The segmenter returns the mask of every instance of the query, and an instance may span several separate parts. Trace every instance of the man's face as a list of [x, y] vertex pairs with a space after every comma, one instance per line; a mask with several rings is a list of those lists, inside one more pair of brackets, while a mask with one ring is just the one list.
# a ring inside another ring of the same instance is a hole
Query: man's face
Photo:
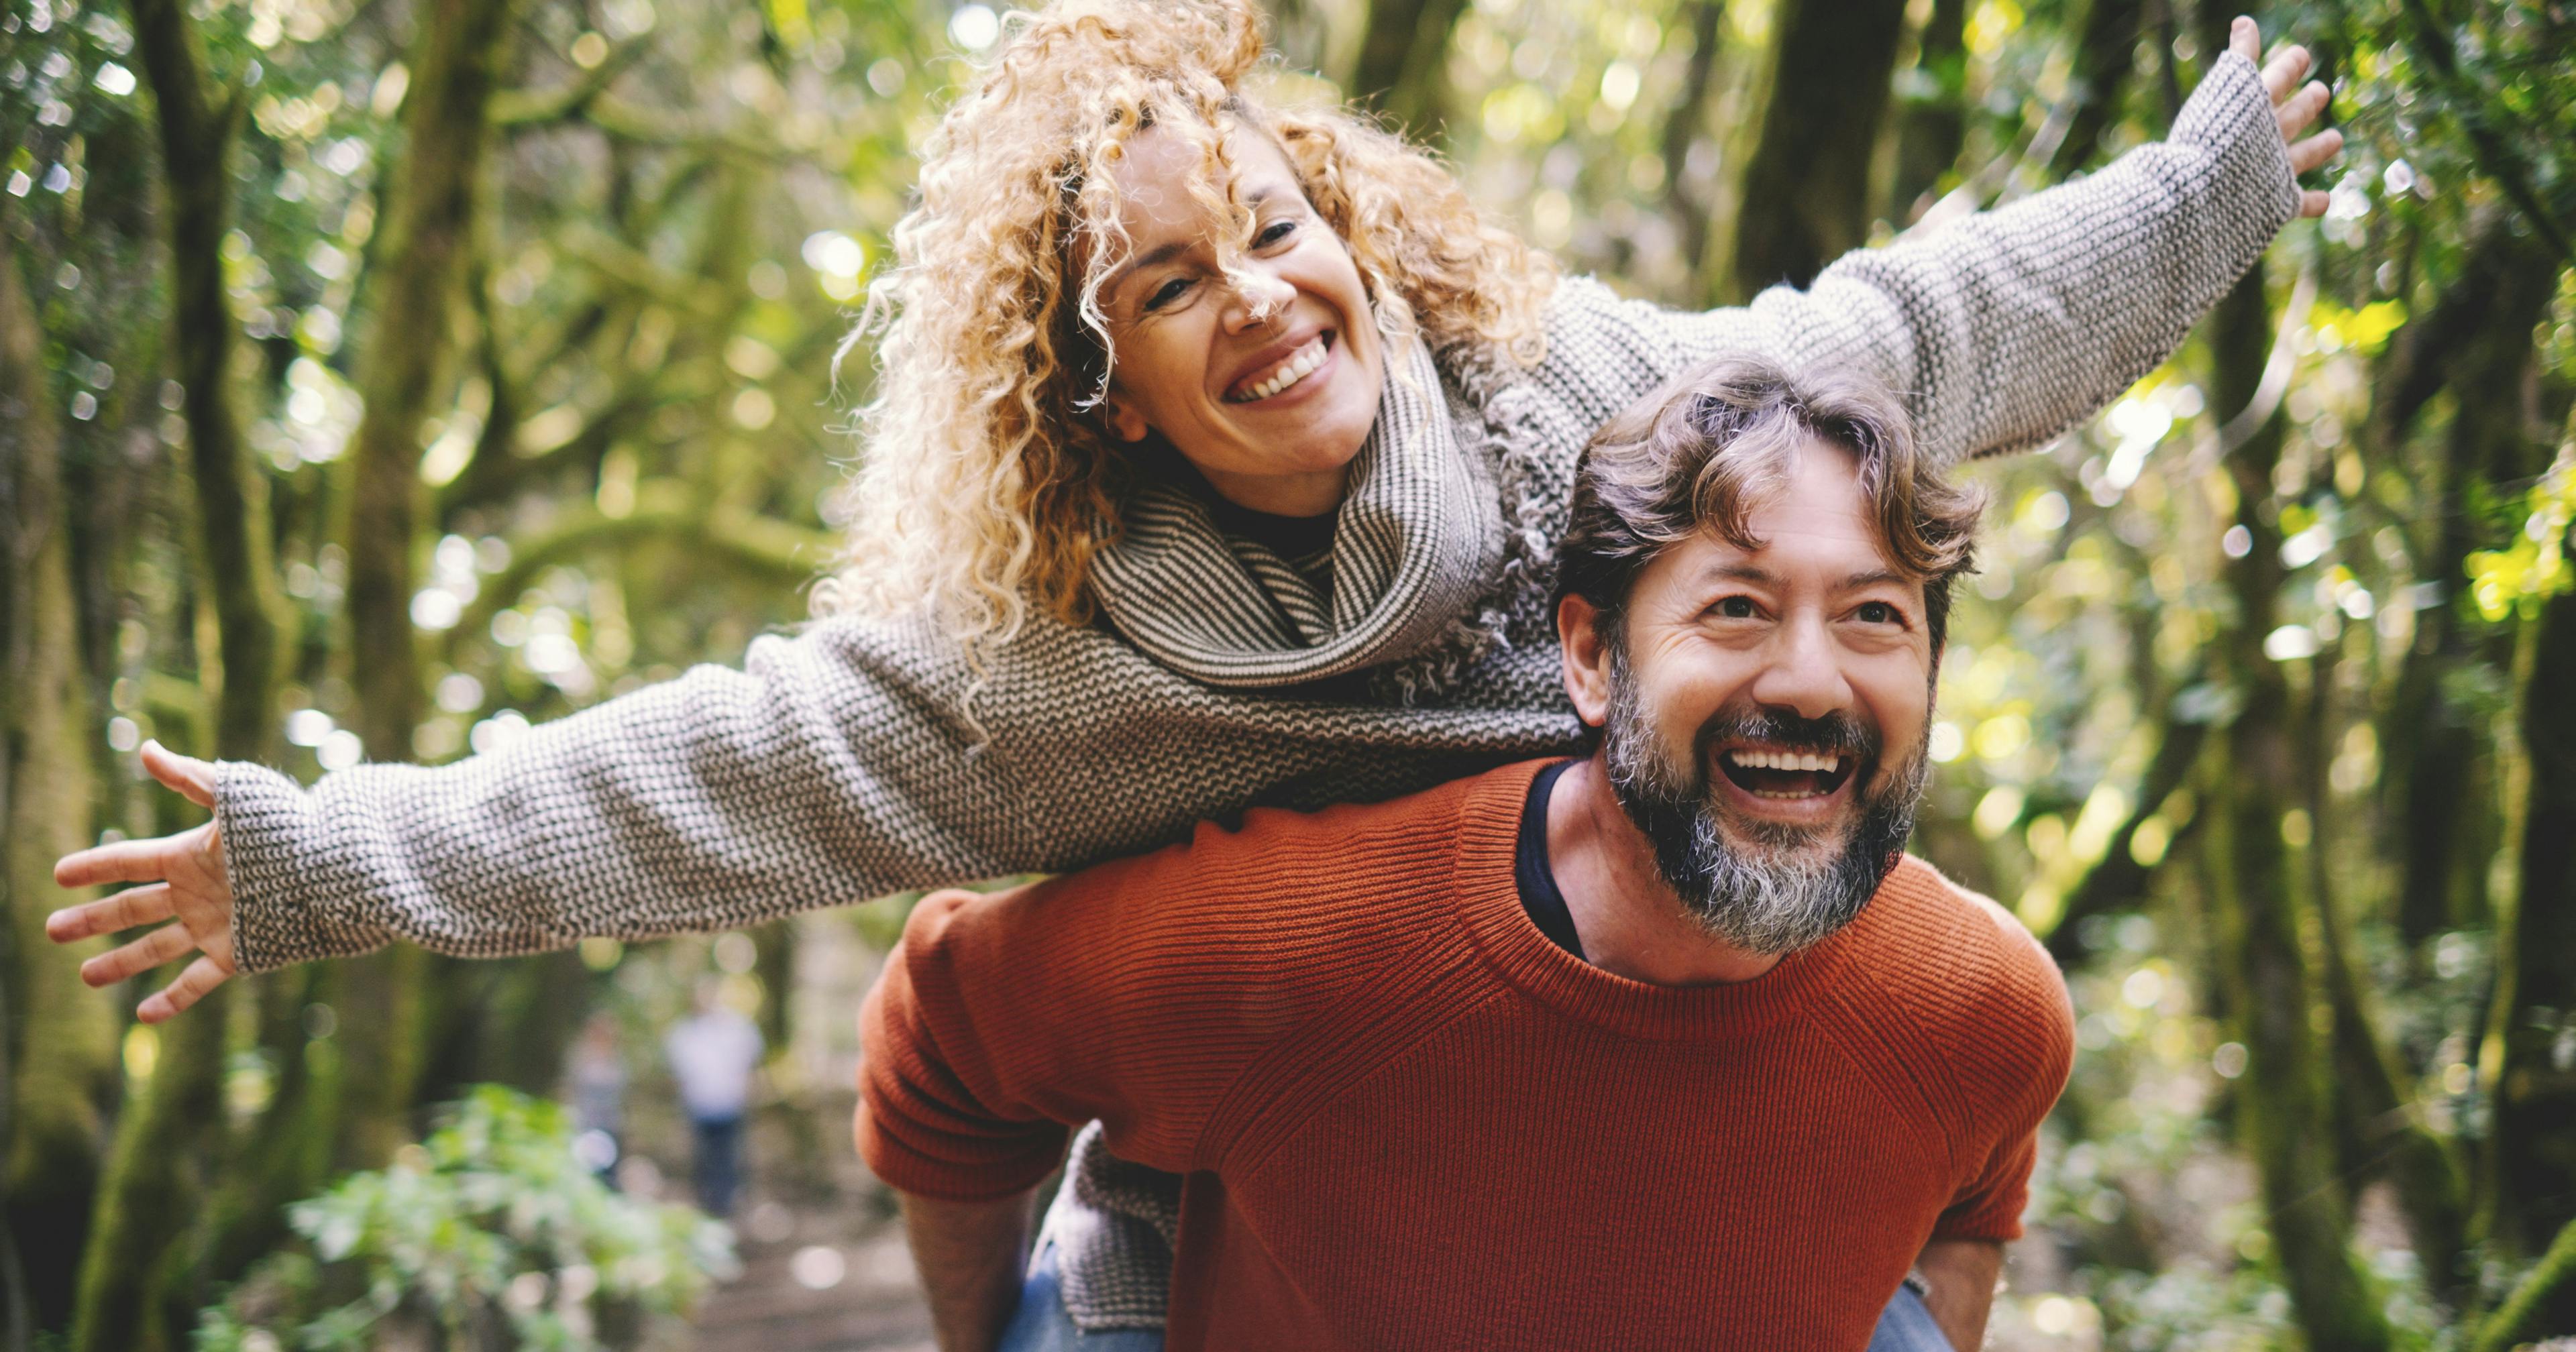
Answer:
[[1814, 944], [1858, 914], [1903, 849], [1924, 784], [1934, 663], [1921, 581], [1898, 574], [1882, 547], [1847, 451], [1812, 440], [1800, 454], [1788, 487], [1750, 514], [1750, 532], [1762, 547], [1747, 551], [1710, 531], [1663, 551], [1638, 577], [1629, 600], [1623, 641], [1602, 645], [1592, 715], [1603, 720], [1605, 769], [1626, 812], [1653, 844], [1660, 873], [1715, 936], [1756, 953], [1784, 954]]

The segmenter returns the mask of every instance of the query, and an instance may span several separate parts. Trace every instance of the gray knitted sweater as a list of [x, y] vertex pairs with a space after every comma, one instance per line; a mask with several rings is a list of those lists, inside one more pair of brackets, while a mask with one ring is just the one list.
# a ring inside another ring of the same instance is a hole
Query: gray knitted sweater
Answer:
[[[1836, 264], [1805, 291], [1766, 291], [1746, 308], [1675, 314], [1585, 280], [1560, 286], [1548, 316], [1547, 357], [1517, 374], [1456, 368], [1417, 347], [1392, 349], [1381, 417], [1362, 451], [1337, 525], [1328, 587], [1254, 543], [1219, 531], [1198, 501], [1176, 488], [1150, 491], [1131, 506], [1126, 537], [1097, 561], [1102, 622], [1084, 628], [1037, 619], [994, 657], [973, 704], [983, 735], [962, 710], [971, 677], [960, 653], [924, 620], [837, 619], [755, 642], [741, 671], [709, 666], [532, 730], [505, 750], [434, 768], [370, 764], [327, 776], [308, 791], [281, 774], [240, 762], [220, 766], [216, 810], [236, 897], [235, 948], [244, 971], [355, 953], [400, 939], [453, 955], [498, 956], [558, 947], [589, 935], [637, 938], [752, 924], [890, 891], [1024, 871], [1061, 871], [1180, 838], [1194, 822], [1262, 804], [1310, 807], [1411, 792], [1510, 759], [1567, 751], [1578, 745], [1547, 612], [1547, 547], [1562, 524], [1574, 461], [1590, 433], [1615, 412], [1692, 361], [1731, 349], [1760, 352], [1789, 364], [1857, 364], [1905, 395], [1923, 444], [1944, 460], [2035, 446], [2099, 407], [2173, 350], [2297, 209], [2296, 185], [2255, 67], [2223, 57], [2179, 118], [2170, 140], [2133, 151], [2090, 178]], [[1085, 1324], [1158, 1323], [1162, 1274], [1151, 1233], [1110, 1217], [1060, 1226], [1070, 1297]], [[1072, 1191], [1159, 1222], [1151, 1196], [1125, 1208], [1108, 1164], [1092, 1164]]]

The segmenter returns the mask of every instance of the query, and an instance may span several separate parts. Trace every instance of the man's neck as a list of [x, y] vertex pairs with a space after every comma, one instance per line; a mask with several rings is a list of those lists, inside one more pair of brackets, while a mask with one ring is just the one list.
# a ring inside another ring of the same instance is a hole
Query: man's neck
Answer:
[[1760, 976], [1777, 964], [1778, 957], [1752, 953], [1709, 935], [1658, 873], [1651, 845], [1622, 808], [1597, 756], [1569, 766], [1555, 785], [1548, 804], [1547, 839], [1550, 869], [1575, 923], [1585, 959], [1604, 970], [1652, 985], [1685, 986], [1740, 982]]

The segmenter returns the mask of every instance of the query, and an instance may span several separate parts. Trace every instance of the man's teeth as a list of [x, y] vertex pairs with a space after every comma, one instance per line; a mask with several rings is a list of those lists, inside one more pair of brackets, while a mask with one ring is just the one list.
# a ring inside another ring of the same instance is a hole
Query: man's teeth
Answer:
[[1320, 336], [1293, 354], [1262, 379], [1244, 387], [1238, 401], [1250, 402], [1268, 398], [1296, 383], [1323, 364], [1327, 351], [1325, 342]]
[[1839, 769], [1841, 757], [1744, 749], [1728, 752], [1733, 763], [1746, 768], [1786, 771], [1829, 772]]

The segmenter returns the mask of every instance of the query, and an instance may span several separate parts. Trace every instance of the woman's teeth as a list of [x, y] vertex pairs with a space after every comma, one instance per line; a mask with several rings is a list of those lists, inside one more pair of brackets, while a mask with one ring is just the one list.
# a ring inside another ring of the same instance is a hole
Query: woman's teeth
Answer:
[[1327, 354], [1327, 343], [1320, 336], [1295, 352], [1261, 378], [1240, 387], [1233, 398], [1233, 402], [1253, 402], [1273, 396], [1296, 384], [1323, 364]]

